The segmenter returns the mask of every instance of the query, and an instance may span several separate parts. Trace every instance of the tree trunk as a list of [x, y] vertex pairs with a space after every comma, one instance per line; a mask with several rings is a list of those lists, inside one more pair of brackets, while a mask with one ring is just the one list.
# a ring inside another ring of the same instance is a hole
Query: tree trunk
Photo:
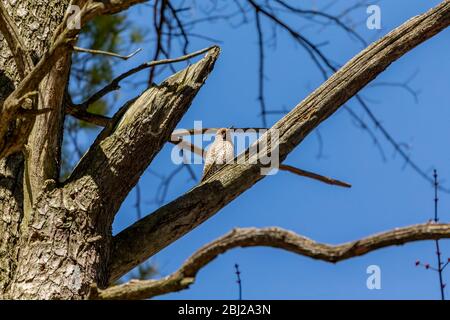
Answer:
[[[111, 119], [104, 117], [108, 123], [65, 182], [59, 181], [62, 133], [65, 114], [64, 97], [68, 84], [71, 44], [78, 32], [58, 27], [63, 20], [69, 0], [0, 0], [15, 24], [28, 52], [36, 66], [28, 75], [37, 70], [42, 76], [32, 90], [38, 89], [37, 109], [51, 111], [35, 116], [31, 122], [19, 110], [12, 119], [0, 120], [5, 142], [31, 123], [26, 135], [18, 138], [27, 143], [0, 160], [0, 299], [83, 299], [100, 292], [90, 288], [94, 285], [101, 289], [203, 222], [262, 178], [259, 165], [239, 164], [228, 166], [184, 195], [157, 210], [112, 238], [111, 229], [115, 214], [142, 174], [167, 141], [211, 71], [220, 51], [217, 47], [199, 51], [196, 55], [208, 52], [203, 59], [170, 77], [160, 84], [150, 87], [138, 97], [129, 101]], [[373, 44], [349, 62], [275, 125], [270, 132], [278, 131], [280, 159], [284, 159], [309, 133], [399, 57], [450, 25], [450, 0], [445, 0], [433, 10], [414, 18]], [[17, 52], [13, 55], [8, 38], [0, 34], [0, 115], [4, 117], [5, 110], [12, 114], [4, 105], [18, 107], [20, 103], [7, 104], [13, 91], [28, 79], [17, 61]], [[125, 0], [93, 1], [79, 0], [74, 2], [84, 6], [83, 24], [98, 15], [116, 13], [145, 0]], [[426, 226], [405, 234], [408, 241], [449, 237], [449, 226], [439, 226], [439, 230]], [[183, 287], [191, 283], [197, 269], [188, 266], [168, 279], [170, 283], [165, 290]], [[391, 237], [383, 237], [375, 246], [403, 243], [397, 232]], [[194, 261], [209, 261], [215, 257], [210, 253], [206, 258]], [[148, 68], [149, 64], [143, 64], [132, 71]], [[152, 287], [150, 292], [164, 292], [160, 288], [156, 290]], [[325, 247], [324, 252], [337, 249]], [[250, 245], [259, 243], [251, 238]], [[259, 239], [267, 239], [263, 233]], [[217, 252], [220, 245], [212, 248]], [[230, 247], [240, 242], [233, 241]], [[342, 254], [345, 259], [350, 254]]]
[[[85, 269], [87, 264], [95, 265], [101, 259], [98, 251], [99, 243], [94, 241], [82, 248], [75, 246], [86, 242], [80, 240], [89, 238], [92, 227], [92, 221], [88, 221], [57, 189], [39, 200], [45, 180], [52, 179], [46, 185], [54, 185], [58, 178], [60, 151], [64, 109], [62, 104], [65, 87], [60, 85], [67, 82], [70, 61], [69, 57], [62, 57], [41, 83], [38, 109], [49, 108], [53, 109], [47, 115], [38, 117], [28, 140], [29, 147], [25, 161], [21, 151], [0, 161], [0, 295], [5, 298], [80, 298], [88, 291], [87, 285], [92, 282], [94, 273]], [[53, 32], [62, 20], [69, 1], [20, 0], [22, 1], [1, 0], [17, 28], [35, 64], [48, 48]], [[5, 39], [0, 34], [0, 105], [21, 80], [13, 55]], [[81, 228], [74, 227], [79, 223], [85, 223], [85, 227]], [[29, 168], [24, 175], [24, 166]]]
[[[159, 85], [150, 87], [139, 97], [131, 100], [122, 107], [99, 136], [67, 180], [63, 182], [59, 181], [60, 152], [65, 111], [63, 103], [70, 69], [70, 43], [77, 33], [64, 28], [58, 28], [64, 18], [64, 14], [68, 1], [25, 1], [1, 0], [18, 30], [24, 46], [28, 48], [36, 66], [30, 73], [40, 68], [45, 60], [51, 58], [52, 63], [45, 63], [45, 76], [40, 83], [37, 109], [50, 109], [51, 111], [36, 116], [25, 145], [17, 152], [0, 161], [0, 286], [1, 298], [20, 299], [82, 299], [88, 297], [92, 284], [101, 289], [106, 287], [110, 281], [109, 255], [112, 245], [112, 222], [122, 202], [154, 157], [168, 140], [175, 127], [188, 108], [212, 69], [219, 52], [217, 48], [213, 49], [200, 61], [170, 77]], [[10, 51], [7, 37], [1, 39], [0, 62], [1, 78], [0, 112], [3, 103], [11, 92], [27, 79], [27, 74], [16, 69], [17, 59]], [[106, 2], [75, 1], [85, 10], [81, 20], [85, 23], [99, 14], [114, 14], [144, 0], [117, 0]], [[10, 132], [22, 126], [19, 112], [15, 121], [11, 122], [5, 140], [11, 137]], [[1, 21], [9, 23], [3, 14]], [[210, 49], [199, 51], [196, 55], [204, 53]], [[56, 29], [59, 37], [52, 37]]]
[[[77, 299], [85, 297], [89, 290], [91, 284], [95, 283], [101, 287], [105, 287], [108, 282], [107, 272], [109, 244], [111, 238], [110, 221], [104, 221], [104, 217], [112, 216], [91, 205], [94, 199], [80, 197], [78, 184], [72, 188], [57, 188], [53, 180], [48, 180], [43, 191], [33, 207], [31, 217], [27, 224], [27, 232], [23, 232], [20, 236], [20, 247], [12, 280], [5, 293], [9, 298], [44, 299]], [[93, 194], [98, 194], [97, 186], [90, 186]]]

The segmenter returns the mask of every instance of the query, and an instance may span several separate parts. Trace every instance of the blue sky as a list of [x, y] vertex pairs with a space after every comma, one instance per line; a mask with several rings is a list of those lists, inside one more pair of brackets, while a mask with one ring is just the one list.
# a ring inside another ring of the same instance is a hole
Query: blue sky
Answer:
[[[393, 228], [424, 222], [433, 215], [433, 190], [430, 184], [407, 167], [380, 133], [374, 129], [387, 157], [385, 162], [368, 134], [356, 126], [346, 111], [341, 109], [318, 128], [323, 141], [323, 157], [317, 157], [320, 145], [315, 131], [288, 157], [285, 163], [343, 180], [353, 184], [351, 190], [330, 186], [282, 172], [264, 179], [203, 224], [159, 253], [151, 259], [163, 276], [173, 272], [196, 250], [235, 227], [256, 227], [277, 226], [291, 230], [318, 241], [335, 244], [353, 240]], [[264, 248], [235, 249], [221, 256], [202, 270], [189, 290], [162, 296], [161, 299], [236, 299], [238, 293], [233, 265], [238, 263], [242, 272], [243, 299], [439, 299], [437, 273], [413, 266], [417, 259], [435, 264], [434, 242], [425, 241], [384, 249], [336, 264], [321, 262], [279, 250]], [[450, 187], [450, 151], [448, 144], [450, 134], [449, 81], [450, 67], [450, 30], [446, 30], [412, 51], [388, 68], [375, 82], [402, 82], [416, 74], [409, 86], [420, 92], [417, 103], [404, 89], [389, 87], [365, 88], [362, 92], [372, 110], [397, 140], [408, 145], [411, 158], [431, 176], [433, 167], [437, 169], [444, 185]], [[235, 29], [224, 22], [199, 26], [195, 31], [221, 40], [222, 53], [212, 74], [178, 127], [191, 128], [195, 120], [201, 120], [206, 127], [241, 127], [262, 126], [257, 98], [257, 41], [253, 19], [247, 24]], [[304, 50], [279, 30], [276, 45], [267, 49], [267, 70], [266, 93], [268, 109], [291, 109], [324, 80]], [[362, 45], [335, 27], [311, 28], [298, 18], [290, 18], [289, 23], [316, 43], [330, 41], [321, 49], [335, 61], [342, 64], [362, 49]], [[440, 1], [399, 0], [381, 2], [382, 30], [368, 30], [363, 22], [355, 28], [370, 43], [415, 15], [425, 12]], [[160, 181], [147, 171], [140, 180], [143, 213], [152, 213], [159, 205], [152, 202]], [[114, 234], [135, 221], [135, 193], [131, 192], [121, 209], [113, 226]], [[183, 170], [171, 183], [165, 203], [174, 199], [198, 183], [189, 179], [188, 171]], [[160, 174], [168, 174], [175, 168], [170, 159], [171, 146], [166, 146], [150, 166], [151, 170]], [[153, 53], [153, 43], [143, 43], [144, 51], [133, 59], [119, 64], [117, 73], [150, 59]], [[366, 286], [366, 267], [377, 264], [381, 269], [381, 290], [369, 290]], [[130, 21], [139, 25], [150, 24], [150, 7], [140, 6], [129, 11]], [[442, 221], [448, 221], [450, 216], [450, 194], [440, 193], [440, 216]], [[143, 88], [125, 87], [120, 94], [119, 103], [138, 94]], [[188, 50], [193, 51], [212, 44], [203, 40], [192, 40]], [[363, 21], [368, 17], [363, 7], [351, 14], [353, 21]], [[450, 257], [450, 241], [442, 240], [443, 258]], [[361, 107], [353, 100], [348, 105], [369, 122]], [[304, 8], [320, 7], [325, 1], [302, 2]], [[328, 11], [335, 14], [346, 3], [340, 2]], [[282, 115], [268, 117], [270, 125], [276, 122]], [[201, 173], [202, 165], [191, 165], [197, 175]], [[149, 74], [136, 75], [135, 81], [144, 80]], [[265, 30], [270, 31], [267, 21], [263, 20]], [[445, 279], [450, 283], [450, 272], [446, 272]]]

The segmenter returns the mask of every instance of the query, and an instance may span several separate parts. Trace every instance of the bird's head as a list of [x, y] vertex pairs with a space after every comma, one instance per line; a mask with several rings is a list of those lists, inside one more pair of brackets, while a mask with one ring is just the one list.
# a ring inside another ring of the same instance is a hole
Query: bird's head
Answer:
[[228, 137], [228, 140], [232, 138], [231, 137], [229, 131], [230, 128], [222, 128], [217, 131], [216, 137], [220, 137], [223, 140], [227, 140]]

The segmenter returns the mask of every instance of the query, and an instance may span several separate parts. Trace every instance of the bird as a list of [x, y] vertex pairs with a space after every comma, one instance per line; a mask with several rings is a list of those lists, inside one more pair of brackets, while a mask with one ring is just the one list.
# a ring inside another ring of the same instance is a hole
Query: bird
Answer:
[[216, 172], [227, 163], [231, 162], [234, 158], [234, 146], [231, 137], [231, 130], [225, 128], [221, 128], [217, 130], [214, 141], [210, 146], [206, 153], [205, 160], [201, 182], [205, 180]]

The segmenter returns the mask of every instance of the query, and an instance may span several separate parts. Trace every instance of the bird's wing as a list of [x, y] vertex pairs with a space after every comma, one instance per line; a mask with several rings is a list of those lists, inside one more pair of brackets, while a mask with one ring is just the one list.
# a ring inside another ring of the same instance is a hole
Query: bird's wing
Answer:
[[203, 173], [201, 181], [202, 181], [206, 178], [209, 173], [211, 169], [215, 164], [217, 156], [217, 154], [216, 145], [213, 143], [206, 153], [204, 167], [203, 169]]
[[224, 163], [229, 163], [233, 161], [234, 157], [234, 146], [232, 142], [226, 142], [225, 147], [225, 152]]

